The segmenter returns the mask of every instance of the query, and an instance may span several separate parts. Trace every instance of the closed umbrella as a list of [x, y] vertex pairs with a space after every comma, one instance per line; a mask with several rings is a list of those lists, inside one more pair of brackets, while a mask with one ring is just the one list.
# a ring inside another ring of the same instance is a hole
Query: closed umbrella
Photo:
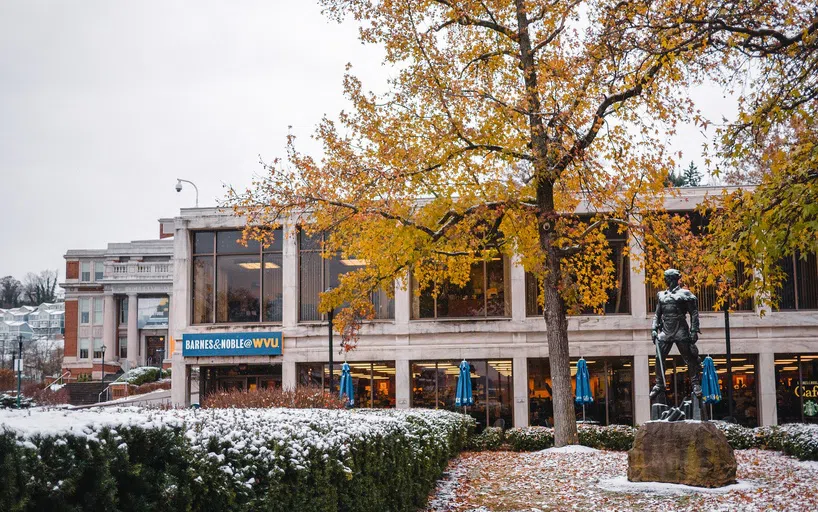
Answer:
[[472, 389], [470, 370], [470, 364], [464, 359], [459, 366], [460, 370], [457, 385], [455, 404], [457, 406], [463, 406], [463, 407], [474, 404]]
[[707, 356], [704, 361], [702, 376], [702, 393], [705, 403], [711, 404], [710, 411], [710, 417], [712, 421], [712, 404], [720, 402], [722, 398], [721, 395], [719, 383], [713, 360], [710, 356]]
[[352, 380], [350, 373], [350, 366], [345, 361], [342, 366], [342, 372], [340, 380], [340, 386], [339, 397], [342, 398], [346, 395], [348, 402], [348, 406], [354, 406], [354, 394]]
[[583, 413], [583, 424], [585, 421], [585, 403], [593, 403], [593, 397], [590, 388], [590, 378], [586, 362], [584, 358], [580, 358], [577, 363], [576, 382], [576, 394], [575, 403], [582, 403]]

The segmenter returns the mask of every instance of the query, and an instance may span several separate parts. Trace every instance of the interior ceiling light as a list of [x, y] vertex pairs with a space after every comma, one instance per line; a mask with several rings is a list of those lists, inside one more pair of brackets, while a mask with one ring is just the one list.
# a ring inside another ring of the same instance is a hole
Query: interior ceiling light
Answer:
[[341, 259], [340, 261], [343, 265], [348, 266], [365, 266], [369, 265], [368, 260], [362, 259]]
[[[241, 267], [248, 270], [258, 270], [262, 267], [260, 262], [243, 262], [238, 264]], [[265, 262], [264, 267], [266, 269], [276, 269], [281, 267], [273, 262]]]

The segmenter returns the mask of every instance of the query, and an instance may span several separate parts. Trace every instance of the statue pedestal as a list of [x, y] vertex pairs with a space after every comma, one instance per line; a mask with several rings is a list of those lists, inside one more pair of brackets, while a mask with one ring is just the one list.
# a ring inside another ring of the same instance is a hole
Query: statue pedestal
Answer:
[[737, 466], [733, 450], [729, 445], [725, 436], [712, 423], [692, 421], [680, 422], [670, 422], [659, 421], [647, 423], [641, 426], [636, 435], [633, 448], [628, 452], [628, 480], [636, 482], [661, 482], [713, 488], [735, 483]]

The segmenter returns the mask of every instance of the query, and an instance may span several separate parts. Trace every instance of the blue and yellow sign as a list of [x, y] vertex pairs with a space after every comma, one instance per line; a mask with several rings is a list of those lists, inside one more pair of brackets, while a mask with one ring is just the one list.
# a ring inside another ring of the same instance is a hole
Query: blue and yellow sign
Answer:
[[282, 355], [282, 332], [230, 332], [221, 333], [183, 334], [183, 349], [182, 353], [184, 357], [231, 356], [278, 355]]

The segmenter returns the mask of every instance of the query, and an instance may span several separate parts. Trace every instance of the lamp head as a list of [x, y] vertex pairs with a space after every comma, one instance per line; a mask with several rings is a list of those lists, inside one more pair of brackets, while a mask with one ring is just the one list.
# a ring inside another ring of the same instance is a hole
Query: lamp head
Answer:
[[180, 180], [177, 180], [177, 182], [175, 186], [175, 188], [177, 192], [181, 192], [182, 188], [182, 184]]

